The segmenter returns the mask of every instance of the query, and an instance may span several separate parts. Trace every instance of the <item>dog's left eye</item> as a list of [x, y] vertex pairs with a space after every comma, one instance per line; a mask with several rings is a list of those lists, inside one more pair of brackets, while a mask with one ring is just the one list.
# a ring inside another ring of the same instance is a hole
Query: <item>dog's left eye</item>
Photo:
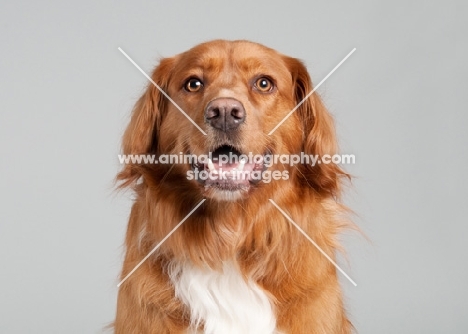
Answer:
[[202, 81], [196, 78], [192, 78], [188, 80], [187, 80], [184, 86], [185, 89], [189, 92], [198, 92], [203, 86], [203, 85]]
[[270, 79], [263, 77], [261, 77], [255, 81], [255, 88], [261, 92], [269, 92], [274, 88], [274, 84], [273, 83]]

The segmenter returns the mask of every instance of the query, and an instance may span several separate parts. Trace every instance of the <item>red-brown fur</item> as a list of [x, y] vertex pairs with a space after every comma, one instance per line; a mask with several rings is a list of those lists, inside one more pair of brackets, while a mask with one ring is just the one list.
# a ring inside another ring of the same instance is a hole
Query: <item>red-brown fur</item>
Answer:
[[[173, 259], [189, 259], [193, 262], [219, 268], [223, 260], [235, 259], [246, 276], [251, 277], [273, 297], [278, 329], [285, 333], [350, 333], [352, 328], [345, 314], [336, 269], [267, 199], [272, 199], [333, 259], [339, 246], [335, 237], [348, 223], [346, 219], [347, 210], [338, 201], [341, 190], [341, 179], [349, 176], [334, 164], [286, 166], [280, 165], [271, 168], [289, 171], [290, 179], [254, 186], [244, 198], [236, 201], [219, 201], [195, 182], [186, 179], [187, 165], [126, 165], [117, 177], [122, 186], [135, 188], [136, 199], [131, 212], [125, 243], [127, 249], [121, 278], [130, 272], [174, 226], [205, 197], [205, 202], [119, 289], [115, 333], [183, 333], [189, 323], [189, 312], [175, 296], [164, 266]], [[163, 59], [151, 77], [206, 133], [206, 137], [192, 124], [151, 83], [136, 105], [123, 139], [123, 154], [171, 154], [186, 153], [203, 154], [216, 146], [221, 139], [204, 123], [203, 111], [208, 101], [227, 93], [244, 104], [248, 119], [234, 140], [244, 151], [262, 154], [267, 148], [277, 154], [335, 154], [337, 143], [332, 119], [316, 92], [269, 137], [268, 132], [276, 126], [290, 110], [312, 90], [312, 84], [306, 69], [301, 62], [258, 44], [244, 41], [218, 41], [201, 44], [172, 58]], [[273, 94], [259, 94], [249, 89], [249, 80], [256, 74], [268, 74], [276, 79], [278, 90]], [[188, 94], [182, 90], [184, 80], [194, 74], [203, 75], [207, 83], [202, 94]], [[140, 235], [143, 224], [147, 224], [145, 235]]]

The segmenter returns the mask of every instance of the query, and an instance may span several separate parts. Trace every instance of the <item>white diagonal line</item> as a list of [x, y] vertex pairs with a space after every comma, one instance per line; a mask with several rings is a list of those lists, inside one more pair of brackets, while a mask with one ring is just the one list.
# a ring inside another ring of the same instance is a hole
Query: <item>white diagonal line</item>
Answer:
[[320, 87], [322, 83], [326, 81], [346, 60], [355, 52], [356, 48], [355, 48], [337, 65], [336, 65], [334, 69], [323, 79], [316, 85], [314, 89], [287, 114], [278, 125], [277, 125], [267, 134], [270, 135], [290, 117], [307, 99]]
[[355, 286], [357, 286], [357, 285], [340, 267], [322, 250], [301, 228], [288, 216], [286, 212], [281, 209], [272, 199], [268, 199], [283, 215], [291, 223], [317, 248], [335, 267], [337, 269]]
[[178, 225], [173, 228], [151, 251], [140, 261], [130, 273], [126, 275], [124, 279], [116, 286], [119, 287], [137, 270], [154, 252], [172, 235], [196, 210], [199, 207], [204, 203], [206, 199], [203, 199], [200, 203], [185, 216], [178, 224]]
[[157, 84], [153, 81], [151, 77], [146, 74], [133, 60], [133, 59], [128, 56], [119, 46], [118, 49], [135, 67], [153, 84], [170, 102], [188, 119], [199, 131], [205, 135], [207, 135], [191, 118], [191, 117], [187, 115], [179, 105]]

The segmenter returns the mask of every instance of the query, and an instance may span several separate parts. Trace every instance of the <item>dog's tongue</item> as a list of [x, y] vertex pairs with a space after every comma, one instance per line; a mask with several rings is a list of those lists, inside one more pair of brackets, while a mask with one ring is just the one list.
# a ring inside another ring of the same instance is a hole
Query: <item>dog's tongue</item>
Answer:
[[258, 165], [254, 162], [249, 160], [248, 156], [242, 154], [234, 148], [229, 146], [223, 146], [210, 153], [211, 159], [204, 165], [205, 171], [209, 172], [210, 177], [205, 182], [205, 187], [215, 186], [220, 188], [231, 189], [248, 186], [250, 182], [257, 183], [261, 180], [261, 176], [256, 174], [261, 173], [262, 166]]
[[240, 166], [239, 156], [240, 158], [241, 153], [232, 147], [228, 146], [223, 146], [212, 152], [211, 157], [211, 161], [215, 169], [217, 170], [221, 168], [227, 171], [233, 169], [238, 169]]
[[211, 159], [206, 166], [207, 170], [218, 171], [232, 172], [237, 171], [246, 171], [250, 172], [255, 168], [255, 164], [248, 161], [245, 156], [241, 160], [241, 153], [232, 147], [228, 146], [222, 146], [211, 153]]

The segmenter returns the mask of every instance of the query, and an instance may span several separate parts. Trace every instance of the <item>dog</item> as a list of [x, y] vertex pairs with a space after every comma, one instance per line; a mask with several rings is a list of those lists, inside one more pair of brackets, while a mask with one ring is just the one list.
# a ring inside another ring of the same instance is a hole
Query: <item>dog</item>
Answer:
[[[135, 196], [125, 240], [126, 251], [121, 278], [128, 277], [119, 287], [116, 317], [114, 324], [115, 333], [144, 333], [271, 334], [350, 333], [353, 328], [346, 314], [335, 267], [300, 231], [304, 231], [331, 260], [341, 248], [336, 235], [350, 226], [348, 210], [340, 201], [343, 184], [350, 176], [335, 163], [307, 163], [291, 164], [269, 158], [274, 156], [309, 155], [319, 156], [332, 155], [338, 151], [333, 119], [316, 92], [307, 97], [313, 88], [307, 69], [301, 61], [254, 42], [216, 40], [201, 44], [173, 57], [162, 59], [150, 77], [153, 81], [135, 105], [129, 124], [123, 136], [122, 150], [125, 155], [152, 155], [158, 158], [173, 156], [209, 156], [204, 161], [169, 163], [129, 163], [124, 166], [117, 177], [120, 187], [134, 189]], [[271, 182], [265, 182], [265, 175], [277, 175]], [[233, 161], [222, 163], [221, 156], [230, 156]], [[152, 251], [151, 255], [135, 270], [136, 266]], [[242, 172], [244, 177], [235, 177], [235, 172]], [[300, 104], [288, 118], [284, 117]]]

